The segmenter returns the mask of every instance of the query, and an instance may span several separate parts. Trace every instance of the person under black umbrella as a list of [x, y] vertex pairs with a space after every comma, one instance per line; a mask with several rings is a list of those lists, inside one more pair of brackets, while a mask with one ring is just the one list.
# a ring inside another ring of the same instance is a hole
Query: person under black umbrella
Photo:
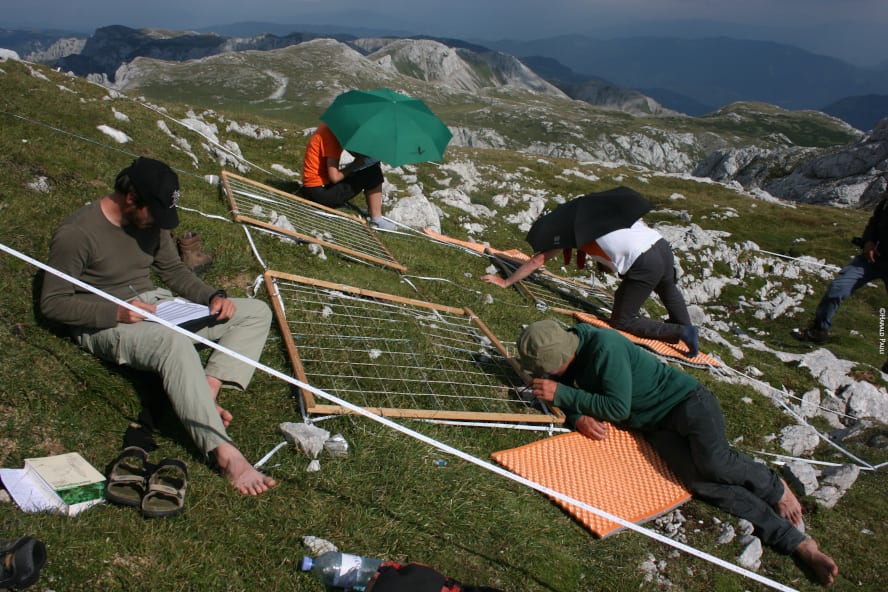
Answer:
[[[635, 191], [624, 186], [605, 191], [585, 195], [565, 203], [539, 218], [528, 232], [527, 239], [536, 253], [506, 279], [492, 274], [482, 276], [483, 280], [505, 288], [527, 277], [560, 252], [564, 252], [565, 262], [569, 264], [573, 247], [577, 249], [577, 267], [583, 269], [587, 255], [597, 262], [602, 270], [617, 274], [623, 279], [615, 293], [610, 323], [612, 327], [639, 337], [654, 339], [670, 343], [684, 342], [688, 349], [687, 356], [693, 358], [699, 354], [698, 330], [691, 322], [683, 296], [677, 287], [673, 252], [668, 242], [658, 233], [643, 222], [640, 217], [652, 208], [651, 204]], [[640, 316], [640, 309], [653, 291], [659, 296], [669, 315], [665, 323]]]

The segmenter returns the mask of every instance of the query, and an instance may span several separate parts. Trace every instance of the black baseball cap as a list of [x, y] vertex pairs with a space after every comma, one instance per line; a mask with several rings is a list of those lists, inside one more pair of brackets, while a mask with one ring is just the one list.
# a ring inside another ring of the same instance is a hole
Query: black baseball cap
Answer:
[[168, 165], [160, 161], [145, 157], [139, 157], [126, 169], [122, 173], [127, 174], [134, 188], [143, 202], [147, 205], [158, 227], [165, 229], [172, 229], [178, 226], [179, 222], [177, 207], [180, 197], [178, 176]]

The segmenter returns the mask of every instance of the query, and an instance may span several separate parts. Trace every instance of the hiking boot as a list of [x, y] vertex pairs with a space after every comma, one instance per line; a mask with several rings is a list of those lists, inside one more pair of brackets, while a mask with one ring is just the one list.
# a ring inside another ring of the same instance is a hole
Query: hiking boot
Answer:
[[802, 330], [795, 329], [792, 334], [797, 340], [821, 344], [826, 342], [829, 336], [828, 330], [817, 328], [812, 326]]
[[17, 539], [0, 541], [0, 588], [17, 590], [25, 588], [35, 583], [46, 560], [46, 548], [43, 542], [31, 537], [22, 537]]
[[213, 262], [212, 257], [201, 250], [201, 236], [196, 232], [187, 231], [180, 236], [177, 240], [178, 248], [180, 256], [185, 266], [196, 274], [199, 274], [206, 270]]

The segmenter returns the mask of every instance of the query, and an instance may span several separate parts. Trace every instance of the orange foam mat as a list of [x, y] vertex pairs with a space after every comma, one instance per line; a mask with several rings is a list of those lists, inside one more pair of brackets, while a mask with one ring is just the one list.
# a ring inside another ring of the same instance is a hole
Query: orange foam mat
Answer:
[[[619, 429], [609, 424], [607, 438], [599, 441], [592, 440], [576, 432], [562, 434], [516, 448], [493, 453], [492, 457], [509, 470], [527, 479], [624, 520], [638, 524], [657, 517], [688, 501], [692, 496], [681, 484], [648, 442], [638, 433]], [[553, 498], [554, 502], [597, 536], [603, 538], [624, 528], [619, 524], [575, 505]]]
[[[649, 349], [658, 354], [676, 359], [684, 363], [700, 366], [720, 367], [721, 365], [719, 361], [702, 352], [692, 358], [686, 356], [688, 349], [686, 345], [681, 342], [673, 344], [651, 339], [643, 338], [618, 330], [623, 335], [635, 343]], [[614, 329], [606, 321], [590, 314], [579, 312], [574, 312], [575, 319], [603, 328]]]

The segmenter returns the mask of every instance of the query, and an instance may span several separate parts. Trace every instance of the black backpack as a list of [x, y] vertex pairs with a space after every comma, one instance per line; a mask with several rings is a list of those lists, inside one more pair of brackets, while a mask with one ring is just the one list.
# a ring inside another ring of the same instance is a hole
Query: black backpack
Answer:
[[426, 565], [417, 563], [400, 564], [393, 562], [385, 561], [380, 567], [366, 587], [365, 592], [502, 592], [498, 589], [487, 587], [466, 586], [451, 578], [446, 577], [434, 569]]

